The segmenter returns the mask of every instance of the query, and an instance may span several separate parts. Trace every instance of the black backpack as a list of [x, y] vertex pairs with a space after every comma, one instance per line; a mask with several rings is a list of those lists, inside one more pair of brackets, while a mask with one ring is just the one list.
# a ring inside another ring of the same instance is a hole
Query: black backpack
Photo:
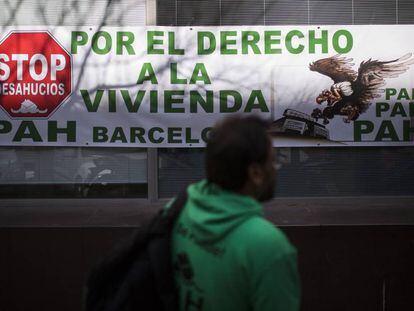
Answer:
[[169, 311], [178, 310], [178, 300], [175, 288], [171, 255], [171, 232], [174, 224], [187, 200], [187, 191], [182, 191], [168, 210], [162, 210], [148, 223], [139, 228], [128, 242], [92, 269], [86, 284], [84, 307], [84, 311], [134, 311], [139, 310], [162, 311]]

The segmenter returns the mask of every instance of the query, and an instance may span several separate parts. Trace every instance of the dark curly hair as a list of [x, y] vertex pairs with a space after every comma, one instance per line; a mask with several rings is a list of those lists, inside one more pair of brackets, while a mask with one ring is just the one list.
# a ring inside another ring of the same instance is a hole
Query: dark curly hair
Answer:
[[271, 142], [267, 133], [270, 123], [256, 116], [251, 116], [244, 117], [237, 115], [228, 118], [216, 125], [209, 134], [206, 150], [206, 166], [207, 180], [221, 186], [222, 188], [233, 191], [238, 191], [243, 187], [247, 179], [247, 169], [251, 163], [265, 164], [269, 156], [269, 145]]

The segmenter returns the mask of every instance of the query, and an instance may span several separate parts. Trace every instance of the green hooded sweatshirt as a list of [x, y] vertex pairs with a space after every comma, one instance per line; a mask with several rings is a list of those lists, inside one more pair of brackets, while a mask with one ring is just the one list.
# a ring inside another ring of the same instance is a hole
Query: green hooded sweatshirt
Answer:
[[263, 218], [262, 206], [253, 198], [224, 190], [216, 185], [204, 180], [188, 187], [188, 200], [173, 229], [172, 242], [172, 251], [176, 282], [179, 293], [180, 310], [227, 311], [237, 310], [284, 311], [299, 310], [300, 298], [300, 287], [296, 259], [296, 250], [280, 230]]

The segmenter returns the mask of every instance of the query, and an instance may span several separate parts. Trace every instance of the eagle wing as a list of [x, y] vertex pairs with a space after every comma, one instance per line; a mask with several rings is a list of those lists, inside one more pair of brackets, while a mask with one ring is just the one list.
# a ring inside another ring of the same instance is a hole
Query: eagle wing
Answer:
[[396, 78], [401, 74], [406, 72], [411, 64], [414, 64], [414, 58], [411, 59], [412, 53], [408, 53], [401, 57], [390, 61], [369, 60], [361, 62], [358, 72], [357, 78], [353, 84], [353, 88], [359, 98], [361, 112], [366, 111], [370, 104], [372, 99], [380, 97], [384, 90], [380, 88], [385, 85], [385, 78]]
[[320, 73], [329, 77], [333, 80], [335, 84], [341, 82], [346, 81], [353, 82], [357, 77], [357, 72], [352, 69], [353, 63], [352, 64], [353, 59], [344, 57], [338, 54], [331, 57], [320, 59], [308, 65], [311, 71], [315, 71]]

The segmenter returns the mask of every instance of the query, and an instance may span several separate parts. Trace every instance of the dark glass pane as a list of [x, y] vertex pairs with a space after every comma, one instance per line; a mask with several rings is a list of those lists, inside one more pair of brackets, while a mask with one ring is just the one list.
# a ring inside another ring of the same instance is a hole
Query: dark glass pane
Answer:
[[410, 0], [398, 0], [398, 24], [413, 24], [414, 22], [414, 1]]
[[220, 25], [220, 10], [219, 1], [205, 0], [196, 1], [188, 0], [177, 0], [178, 26], [186, 26], [209, 25]]
[[279, 1], [273, 1], [265, 0], [265, 19], [266, 25], [299, 25], [308, 24], [308, 1], [304, 0], [295, 0], [291, 1], [287, 0]]
[[[276, 197], [330, 197], [353, 196], [389, 196], [394, 195], [401, 196], [414, 195], [414, 148], [407, 147], [379, 148], [372, 147], [368, 148], [361, 147], [357, 148], [346, 147], [344, 148], [277, 148], [276, 156], [280, 167], [277, 174]], [[160, 197], [165, 198], [172, 197], [187, 184], [205, 177], [204, 168], [203, 149], [162, 149], [159, 154], [159, 185]]]
[[280, 197], [333, 196], [365, 196], [414, 195], [414, 189], [414, 148], [404, 147], [372, 148], [347, 148], [278, 148], [278, 157], [282, 165], [278, 172], [276, 195]]
[[[325, 24], [336, 24], [340, 25], [353, 24], [396, 24], [398, 14], [398, 23], [411, 24], [412, 20], [414, 5], [410, 0], [313, 0], [274, 1], [268, 0], [259, 1], [247, 0], [196, 1], [183, 0], [157, 0], [157, 7], [158, 25], [260, 25]], [[219, 12], [219, 24], [217, 20], [217, 12]]]
[[352, 0], [342, 1], [338, 0], [328, 1], [318, 1], [312, 0], [309, 2], [310, 16], [310, 24], [320, 24], [318, 25], [332, 24], [345, 25], [352, 24]]
[[177, 24], [177, 4], [175, 0], [157, 0], [157, 25], [164, 26], [176, 26]]
[[184, 186], [201, 179], [205, 177], [204, 168], [204, 149], [171, 149], [159, 149], [159, 157], [158, 162], [159, 168], [158, 185], [160, 198], [169, 198], [175, 196]]
[[265, 11], [264, 1], [240, 0], [221, 0], [221, 16], [222, 25], [264, 25], [264, 9]]
[[354, 24], [396, 24], [396, 1], [384, 0], [360, 0], [358, 1], [354, 1]]
[[147, 154], [145, 149], [107, 148], [79, 148], [61, 147], [57, 148], [51, 147], [1, 147], [0, 152], [0, 198], [22, 198], [83, 197], [147, 197]]

